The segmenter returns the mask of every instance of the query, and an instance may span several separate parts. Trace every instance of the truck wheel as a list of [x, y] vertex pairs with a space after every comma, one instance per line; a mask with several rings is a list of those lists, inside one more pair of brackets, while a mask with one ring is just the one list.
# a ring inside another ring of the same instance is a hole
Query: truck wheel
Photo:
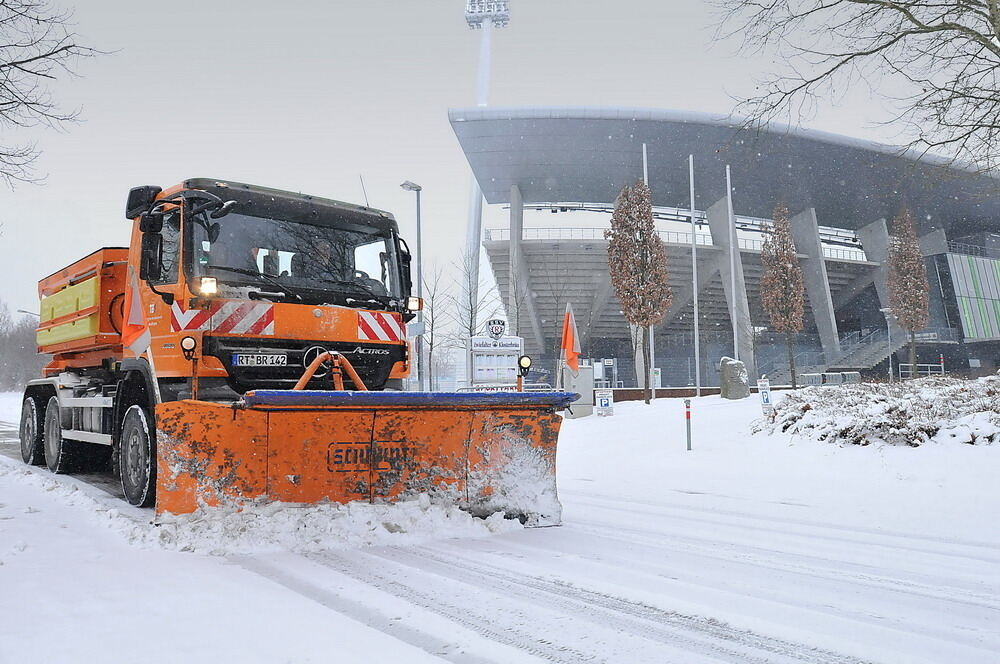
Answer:
[[119, 453], [119, 471], [122, 489], [126, 499], [130, 504], [141, 507], [150, 507], [155, 501], [156, 468], [155, 438], [150, 426], [146, 411], [140, 405], [132, 405], [126, 411], [123, 420]]
[[19, 434], [22, 460], [28, 465], [45, 465], [45, 455], [43, 431], [44, 423], [36, 400], [32, 397], [26, 397], [23, 403]]
[[47, 467], [51, 472], [60, 474], [72, 472], [78, 468], [78, 450], [74, 442], [63, 438], [62, 433], [62, 418], [61, 411], [57, 397], [53, 396], [49, 400], [46, 407], [43, 433], [44, 441], [44, 455]]

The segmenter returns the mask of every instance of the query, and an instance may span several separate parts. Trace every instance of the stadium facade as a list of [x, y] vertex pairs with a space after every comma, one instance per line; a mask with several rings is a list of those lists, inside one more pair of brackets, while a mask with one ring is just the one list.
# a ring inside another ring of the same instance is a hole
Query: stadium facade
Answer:
[[[568, 301], [575, 310], [586, 358], [618, 358], [620, 380], [634, 385], [632, 336], [610, 285], [603, 228], [574, 226], [571, 213], [552, 216], [564, 223], [524, 227], [525, 210], [610, 212], [621, 188], [643, 178], [643, 147], [659, 232], [668, 249], [668, 265], [674, 297], [665, 321], [655, 329], [655, 356], [666, 386], [693, 384], [693, 304], [695, 287], [698, 293], [703, 385], [717, 383], [717, 359], [736, 350], [754, 374], [767, 373], [778, 383], [788, 378], [782, 337], [772, 333], [760, 300], [762, 226], [778, 204], [787, 205], [807, 291], [805, 331], [796, 337], [796, 362], [803, 371], [852, 370], [885, 375], [888, 359], [905, 345], [906, 334], [879, 310], [888, 307], [887, 262], [890, 220], [906, 205], [916, 215], [931, 286], [931, 323], [918, 334], [918, 364], [943, 364], [947, 370], [975, 374], [997, 371], [1000, 357], [1000, 181], [929, 156], [836, 135], [783, 127], [749, 132], [731, 120], [699, 114], [647, 109], [558, 107], [478, 108], [450, 109], [449, 120], [488, 204], [509, 207], [509, 226], [487, 230], [482, 242], [506, 307], [511, 328], [525, 338], [526, 350], [554, 367], [563, 309]], [[693, 288], [688, 155], [695, 157], [694, 220], [699, 283]], [[731, 209], [727, 198], [725, 166], [732, 169]], [[735, 242], [738, 261], [729, 251]]]

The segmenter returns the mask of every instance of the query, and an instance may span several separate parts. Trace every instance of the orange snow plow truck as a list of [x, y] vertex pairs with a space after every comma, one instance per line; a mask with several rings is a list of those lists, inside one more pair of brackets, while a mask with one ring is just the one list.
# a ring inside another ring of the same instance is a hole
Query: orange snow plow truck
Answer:
[[555, 480], [555, 457], [561, 410], [578, 396], [565, 393], [446, 393], [401, 391], [412, 362], [405, 327], [423, 303], [411, 296], [410, 253], [391, 214], [375, 209], [234, 182], [195, 178], [166, 190], [150, 185], [130, 190], [125, 215], [133, 224], [128, 248], [102, 248], [40, 281], [39, 351], [52, 355], [42, 378], [30, 382], [25, 391], [20, 429], [22, 460], [61, 473], [110, 469], [118, 475], [125, 499], [134, 506], [155, 506], [156, 516], [190, 513], [200, 507], [266, 501], [297, 503], [401, 500], [424, 493], [483, 516], [499, 512], [537, 526], [560, 522]]

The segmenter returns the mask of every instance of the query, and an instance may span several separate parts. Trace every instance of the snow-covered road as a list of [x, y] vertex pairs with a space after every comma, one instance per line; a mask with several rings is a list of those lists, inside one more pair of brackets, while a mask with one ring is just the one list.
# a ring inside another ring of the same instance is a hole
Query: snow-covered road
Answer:
[[[204, 555], [129, 543], [112, 521], [138, 518], [137, 528], [151, 529], [135, 509], [108, 516], [117, 506], [101, 488], [16, 465], [10, 427], [0, 438], [0, 661], [84, 661], [100, 655], [103, 662], [132, 661], [143, 651], [145, 661], [376, 661], [527, 662], [996, 662], [1000, 651], [1000, 501], [1000, 448], [959, 445], [911, 449], [840, 447], [777, 436], [749, 436], [748, 424], [760, 411], [756, 403], [695, 400], [695, 450], [685, 452], [679, 402], [620, 405], [614, 418], [567, 421], [561, 441], [559, 478], [565, 526], [540, 529], [449, 529], [416, 538], [386, 533], [379, 546], [296, 546], [295, 533], [288, 547]], [[0, 420], [12, 421], [11, 413], [0, 397]]]

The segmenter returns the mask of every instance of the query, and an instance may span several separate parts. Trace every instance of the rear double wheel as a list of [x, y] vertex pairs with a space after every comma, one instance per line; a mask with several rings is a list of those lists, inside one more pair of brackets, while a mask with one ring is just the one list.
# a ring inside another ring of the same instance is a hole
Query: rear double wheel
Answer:
[[122, 489], [126, 499], [130, 504], [141, 507], [152, 506], [155, 501], [156, 467], [155, 434], [150, 425], [151, 419], [144, 408], [139, 405], [132, 405], [126, 410], [122, 423], [118, 464]]
[[[60, 474], [78, 472], [102, 471], [107, 468], [111, 450], [109, 446], [69, 439], [63, 436], [63, 430], [69, 428], [68, 415], [61, 409], [58, 398], [53, 396], [48, 401], [45, 410], [42, 434], [44, 462], [51, 472]], [[22, 457], [24, 454], [25, 438], [22, 436]]]
[[65, 439], [62, 434], [63, 426], [63, 415], [57, 397], [53, 396], [48, 401], [45, 412], [43, 432], [44, 444], [44, 458], [48, 469], [54, 473], [67, 473], [79, 470], [82, 464], [81, 451], [75, 441]]
[[43, 432], [44, 425], [43, 414], [36, 399], [29, 396], [23, 402], [19, 433], [21, 454], [23, 462], [30, 465], [45, 465], [44, 437]]

